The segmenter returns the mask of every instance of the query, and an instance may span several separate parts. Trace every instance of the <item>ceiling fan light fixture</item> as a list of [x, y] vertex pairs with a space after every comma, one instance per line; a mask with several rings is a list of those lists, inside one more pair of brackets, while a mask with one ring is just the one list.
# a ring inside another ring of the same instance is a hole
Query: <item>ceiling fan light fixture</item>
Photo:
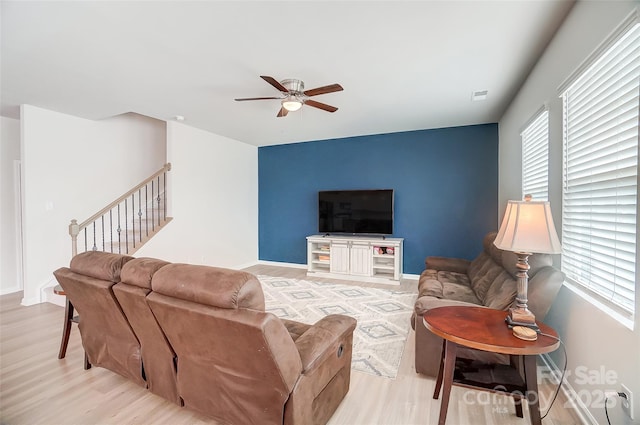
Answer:
[[293, 112], [298, 110], [302, 107], [303, 103], [297, 97], [293, 96], [289, 96], [283, 100], [282, 103], [282, 107], [286, 109], [288, 111]]

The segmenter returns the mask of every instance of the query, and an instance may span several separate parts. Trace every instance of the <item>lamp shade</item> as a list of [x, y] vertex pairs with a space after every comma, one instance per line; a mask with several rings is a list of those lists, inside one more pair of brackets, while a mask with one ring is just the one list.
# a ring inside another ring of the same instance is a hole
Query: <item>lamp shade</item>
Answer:
[[500, 229], [493, 244], [500, 249], [515, 252], [556, 254], [561, 252], [561, 246], [554, 225], [549, 203], [545, 201], [508, 201], [506, 211]]

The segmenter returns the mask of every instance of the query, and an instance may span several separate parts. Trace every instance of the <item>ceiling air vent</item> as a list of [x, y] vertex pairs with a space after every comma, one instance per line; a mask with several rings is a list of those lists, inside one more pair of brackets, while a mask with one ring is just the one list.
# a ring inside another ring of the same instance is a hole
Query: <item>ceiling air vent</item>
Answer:
[[472, 92], [472, 95], [471, 100], [474, 101], [482, 101], [487, 99], [488, 94], [488, 90], [481, 90], [483, 91], [478, 91]]

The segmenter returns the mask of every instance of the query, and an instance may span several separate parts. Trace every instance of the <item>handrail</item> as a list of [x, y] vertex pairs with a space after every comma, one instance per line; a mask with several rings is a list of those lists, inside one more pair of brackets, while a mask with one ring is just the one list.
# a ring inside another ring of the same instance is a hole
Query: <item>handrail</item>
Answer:
[[154, 179], [163, 173], [171, 170], [171, 164], [167, 163], [164, 167], [145, 180], [111, 203], [83, 222], [77, 225], [81, 229], [92, 223], [99, 218], [105, 214], [126, 198], [130, 196], [139, 189], [143, 187], [150, 181]]
[[137, 185], [90, 217], [79, 224], [78, 224], [76, 219], [72, 219], [69, 228], [69, 233], [72, 239], [72, 254], [74, 257], [77, 253], [77, 237], [79, 233], [89, 225], [94, 224], [94, 234], [95, 232], [95, 222], [101, 218], [104, 220], [104, 216], [109, 213], [120, 204], [132, 196], [138, 191], [160, 176], [171, 170], [171, 163], [167, 163], [158, 171]]

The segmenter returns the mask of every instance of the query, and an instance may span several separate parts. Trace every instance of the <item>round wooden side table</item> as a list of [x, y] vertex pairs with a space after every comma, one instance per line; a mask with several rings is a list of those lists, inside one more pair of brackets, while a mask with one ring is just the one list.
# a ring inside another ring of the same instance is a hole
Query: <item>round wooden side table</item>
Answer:
[[433, 333], [443, 338], [443, 354], [433, 399], [437, 399], [442, 387], [442, 398], [438, 425], [445, 424], [452, 384], [498, 392], [495, 384], [493, 388], [472, 386], [467, 382], [454, 382], [457, 348], [461, 346], [486, 351], [522, 357], [524, 372], [524, 385], [521, 393], [528, 401], [531, 423], [535, 425], [541, 425], [536, 368], [536, 356], [556, 350], [560, 343], [555, 330], [545, 324], [537, 322], [541, 332], [536, 341], [526, 341], [515, 337], [505, 322], [506, 312], [481, 307], [461, 306], [436, 307], [423, 315], [424, 325]]
[[[60, 285], [56, 285], [53, 289], [54, 294], [65, 296], [65, 312], [62, 337], [58, 357], [58, 359], [62, 359], [66, 356], [66, 352], [70, 335], [72, 323], [79, 323], [79, 316], [74, 316], [74, 307], [66, 295], [65, 291]], [[88, 370], [91, 366], [85, 351], [84, 358], [84, 369]]]

